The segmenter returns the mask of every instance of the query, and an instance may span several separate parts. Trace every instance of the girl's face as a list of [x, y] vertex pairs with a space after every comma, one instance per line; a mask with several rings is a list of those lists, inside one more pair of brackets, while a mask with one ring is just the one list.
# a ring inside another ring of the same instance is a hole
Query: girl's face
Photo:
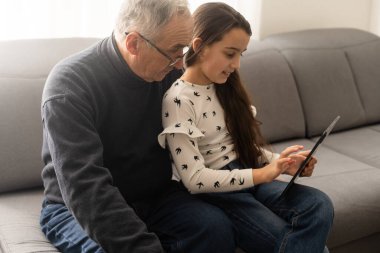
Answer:
[[198, 69], [199, 84], [207, 84], [211, 83], [224, 84], [231, 73], [240, 68], [240, 60], [242, 53], [246, 50], [250, 37], [242, 28], [234, 28], [225, 34], [221, 40], [203, 48], [199, 56], [199, 60], [196, 65]]

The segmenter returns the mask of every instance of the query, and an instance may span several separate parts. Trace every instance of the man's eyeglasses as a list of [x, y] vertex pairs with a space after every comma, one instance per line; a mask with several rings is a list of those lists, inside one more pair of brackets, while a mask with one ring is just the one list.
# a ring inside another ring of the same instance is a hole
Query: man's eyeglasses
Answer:
[[[169, 62], [168, 66], [171, 67], [172, 67], [180, 61], [182, 60], [185, 55], [189, 50], [189, 47], [187, 46], [183, 47], [182, 50], [182, 54], [181, 56], [174, 59], [173, 59], [166, 53], [154, 44], [153, 42], [146, 38], [142, 35], [140, 33], [136, 32], [139, 36], [143, 39], [151, 46], [155, 49], [163, 56], [169, 60]], [[128, 32], [125, 32], [126, 35], [128, 35]]]

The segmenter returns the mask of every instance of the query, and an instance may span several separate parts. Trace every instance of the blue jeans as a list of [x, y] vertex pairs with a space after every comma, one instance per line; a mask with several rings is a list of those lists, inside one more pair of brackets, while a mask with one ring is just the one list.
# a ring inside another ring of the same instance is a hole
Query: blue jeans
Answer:
[[42, 207], [40, 222], [42, 231], [45, 235], [48, 240], [57, 248], [62, 252], [70, 252], [74, 253], [78, 252], [95, 253], [104, 253], [101, 247], [91, 239], [88, 236], [68, 210], [66, 206], [62, 204], [48, 204], [47, 201], [44, 201]]
[[[133, 205], [137, 213], [146, 223], [150, 231], [155, 232], [158, 236], [166, 253], [191, 253], [212, 252], [229, 253], [233, 252], [236, 246], [235, 241], [235, 232], [233, 226], [228, 217], [221, 209], [211, 204], [207, 203], [192, 195], [179, 183], [174, 183], [176, 185], [172, 191], [151, 203], [141, 203]], [[62, 252], [84, 252], [88, 253], [93, 252], [100, 253], [104, 252], [83, 230], [64, 204], [50, 203], [44, 201], [40, 221], [42, 230], [50, 242]]]
[[[319, 190], [306, 186], [295, 184], [283, 199], [279, 198], [280, 195], [287, 183], [275, 181], [267, 184], [263, 184], [241, 191], [226, 193], [214, 193], [200, 194], [199, 197], [206, 202], [210, 203], [224, 210], [233, 224], [236, 234], [237, 245], [247, 252], [290, 252], [294, 253], [299, 252], [317, 253], [328, 252], [325, 244], [333, 222], [334, 211], [332, 203], [328, 196]], [[235, 162], [232, 162], [223, 169], [233, 169], [240, 166]]]
[[237, 245], [245, 251], [257, 253], [276, 252], [295, 252], [322, 253], [325, 249], [325, 245], [333, 220], [333, 209], [329, 198], [321, 192], [312, 188], [298, 185], [291, 190], [291, 194], [284, 200], [279, 200], [278, 196], [285, 187], [286, 183], [276, 181], [271, 183], [257, 186], [250, 189], [231, 193], [215, 193], [201, 194], [200, 197], [206, 202], [211, 203], [225, 211], [232, 222], [236, 232]]
[[[233, 253], [237, 246], [248, 252], [290, 252], [295, 253], [300, 252], [317, 253], [328, 252], [324, 245], [332, 224], [333, 216], [333, 209], [330, 199], [320, 191], [306, 186], [298, 185], [291, 189], [287, 198], [281, 200], [277, 197], [285, 187], [285, 183], [279, 182], [275, 182], [256, 186], [246, 190], [229, 193], [214, 193], [190, 195], [183, 187], [179, 187], [155, 202], [136, 205], [136, 211], [146, 223], [150, 231], [155, 232], [158, 236], [166, 252], [206, 253], [210, 252]], [[63, 252], [104, 252], [97, 244], [88, 237], [64, 205], [60, 204], [45, 204], [41, 214], [41, 223], [42, 229], [48, 239], [59, 249]]]

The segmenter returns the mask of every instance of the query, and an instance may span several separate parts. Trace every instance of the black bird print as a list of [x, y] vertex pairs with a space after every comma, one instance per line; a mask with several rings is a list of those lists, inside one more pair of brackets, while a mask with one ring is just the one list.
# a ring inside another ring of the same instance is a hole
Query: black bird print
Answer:
[[175, 133], [170, 133], [170, 137], [171, 135], [174, 139], [175, 136]]
[[212, 150], [208, 150], [206, 153], [206, 155], [211, 155], [212, 154]]
[[212, 112], [213, 116], [216, 116], [216, 112], [214, 111]]
[[188, 165], [187, 164], [183, 164], [181, 167], [182, 167], [182, 170], [187, 170], [188, 169]]
[[218, 181], [214, 183], [214, 188], [219, 188], [220, 186], [220, 185], [219, 181]]
[[223, 160], [229, 160], [229, 156], [223, 156]]
[[221, 149], [221, 151], [225, 151], [226, 150], [226, 146], [222, 146]]
[[194, 103], [190, 100], [189, 101], [194, 107]]
[[176, 123], [178, 124], [175, 124], [176, 129], [177, 128], [181, 126], [181, 123]]
[[194, 91], [193, 95], [194, 93], [194, 96], [199, 97], [200, 96], [199, 92]]
[[207, 118], [207, 112], [205, 112], [202, 114], [203, 118]]
[[180, 107], [181, 105], [181, 100], [176, 97], [174, 100], [174, 103], [176, 103], [176, 105]]
[[221, 126], [216, 126], [216, 129], [217, 131], [221, 131]]
[[211, 102], [211, 97], [209, 96], [208, 95], [206, 100]]
[[193, 130], [192, 132], [189, 128], [188, 131], [189, 135], [192, 135], [193, 134]]
[[169, 117], [169, 113], [167, 112], [165, 112], [164, 117], [167, 117], [165, 118]]
[[180, 147], [178, 147], [178, 149], [177, 147], [175, 151], [178, 156], [181, 152], [182, 151]]
[[200, 160], [198, 156], [194, 156], [194, 159], [195, 161], [199, 161]]
[[199, 189], [204, 186], [202, 182], [200, 182], [196, 184], [198, 186], [198, 190]]
[[187, 121], [192, 125], [193, 123], [193, 121], [190, 117]]
[[195, 148], [195, 142], [192, 140], [190, 140], [190, 141]]
[[244, 183], [244, 178], [240, 178], [239, 181], [239, 185], [243, 185]]
[[234, 185], [235, 184], [236, 178], [232, 178], [230, 181], [230, 185]]

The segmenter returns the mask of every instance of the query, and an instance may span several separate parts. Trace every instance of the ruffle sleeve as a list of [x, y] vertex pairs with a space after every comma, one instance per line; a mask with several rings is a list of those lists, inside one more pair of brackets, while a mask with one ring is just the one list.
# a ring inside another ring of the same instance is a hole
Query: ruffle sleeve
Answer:
[[158, 141], [161, 147], [165, 149], [166, 143], [166, 138], [171, 135], [176, 134], [184, 134], [188, 136], [188, 137], [192, 139], [202, 137], [204, 137], [204, 134], [195, 126], [187, 122], [178, 122], [178, 123], [170, 125], [163, 130], [158, 136]]

